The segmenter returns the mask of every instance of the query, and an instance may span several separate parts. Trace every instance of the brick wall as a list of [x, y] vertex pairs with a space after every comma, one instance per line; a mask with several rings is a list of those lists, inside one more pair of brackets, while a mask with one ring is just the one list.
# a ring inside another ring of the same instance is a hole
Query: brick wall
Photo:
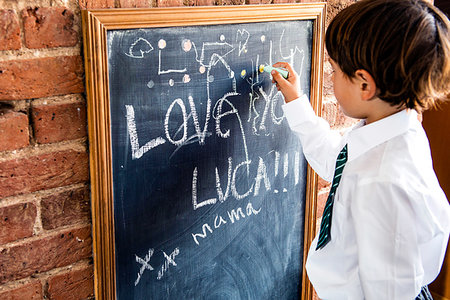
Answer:
[[[80, 9], [88, 8], [141, 7], [196, 5], [233, 5], [283, 3], [291, 3], [295, 0], [78, 0], [50, 0], [18, 1], [0, 0], [0, 299], [88, 299], [93, 297], [92, 247], [89, 190], [89, 164], [87, 151], [86, 112], [86, 101], [84, 93], [84, 70], [82, 54]], [[326, 63], [323, 107], [324, 115], [336, 129], [348, 127], [351, 122], [341, 114], [332, 93], [328, 64]], [[329, 0], [329, 17], [353, 0]], [[321, 213], [329, 186], [321, 180], [320, 184], [318, 212]]]

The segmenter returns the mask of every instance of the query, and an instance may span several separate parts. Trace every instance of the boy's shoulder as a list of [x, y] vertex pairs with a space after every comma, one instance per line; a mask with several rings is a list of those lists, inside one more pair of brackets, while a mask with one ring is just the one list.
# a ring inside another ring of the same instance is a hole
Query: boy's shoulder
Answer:
[[347, 175], [357, 177], [357, 182], [370, 180], [395, 182], [407, 180], [418, 183], [423, 182], [424, 178], [430, 175], [434, 175], [432, 164], [431, 154], [427, 137], [422, 127], [418, 126], [410, 129], [383, 142], [369, 149], [346, 166]]

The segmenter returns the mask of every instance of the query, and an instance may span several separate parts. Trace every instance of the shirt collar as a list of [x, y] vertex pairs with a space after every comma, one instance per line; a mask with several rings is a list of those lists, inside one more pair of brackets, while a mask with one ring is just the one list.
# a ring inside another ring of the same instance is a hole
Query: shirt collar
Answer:
[[377, 146], [405, 132], [419, 123], [417, 116], [417, 111], [409, 109], [404, 109], [404, 110], [372, 123], [365, 125], [365, 121], [360, 121], [348, 134], [347, 140], [348, 146], [348, 161], [354, 160], [364, 153]]

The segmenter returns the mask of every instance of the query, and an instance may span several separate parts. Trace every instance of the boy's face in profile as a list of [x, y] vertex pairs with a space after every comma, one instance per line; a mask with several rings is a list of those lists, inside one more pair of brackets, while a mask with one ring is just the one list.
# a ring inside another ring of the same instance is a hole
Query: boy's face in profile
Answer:
[[350, 117], [360, 119], [364, 118], [365, 114], [363, 110], [363, 104], [360, 98], [360, 90], [358, 82], [355, 80], [353, 80], [346, 76], [338, 65], [332, 59], [328, 59], [331, 65], [333, 70], [332, 77], [333, 85], [335, 96], [344, 114]]

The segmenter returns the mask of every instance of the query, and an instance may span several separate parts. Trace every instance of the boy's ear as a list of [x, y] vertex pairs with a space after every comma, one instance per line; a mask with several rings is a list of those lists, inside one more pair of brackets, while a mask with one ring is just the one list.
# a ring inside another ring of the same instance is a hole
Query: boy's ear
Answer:
[[365, 70], [361, 69], [355, 72], [355, 75], [359, 82], [360, 92], [361, 92], [362, 100], [369, 100], [373, 99], [376, 95], [377, 89], [377, 87], [373, 78], [370, 73]]

